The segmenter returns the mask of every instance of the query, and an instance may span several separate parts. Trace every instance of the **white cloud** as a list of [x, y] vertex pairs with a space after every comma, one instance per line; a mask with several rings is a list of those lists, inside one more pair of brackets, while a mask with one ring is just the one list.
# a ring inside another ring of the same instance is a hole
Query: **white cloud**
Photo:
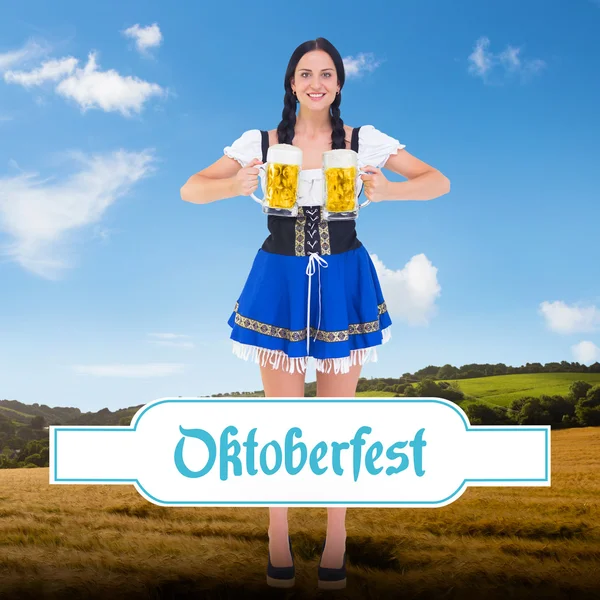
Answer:
[[0, 72], [3, 72], [15, 65], [26, 63], [29, 61], [34, 60], [47, 53], [48, 49], [35, 41], [28, 41], [21, 49], [4, 53], [0, 53]]
[[76, 372], [82, 374], [100, 377], [117, 377], [144, 378], [163, 377], [181, 373], [184, 371], [185, 365], [177, 363], [148, 363], [146, 364], [118, 364], [96, 365], [75, 365], [71, 368]]
[[582, 341], [574, 345], [571, 348], [574, 358], [578, 362], [584, 364], [591, 364], [597, 361], [600, 361], [600, 349], [597, 345], [590, 341]]
[[163, 341], [152, 341], [152, 340], [148, 342], [158, 346], [165, 347], [182, 348], [189, 349], [193, 349], [195, 346], [193, 342], [185, 342]]
[[48, 81], [57, 81], [68, 75], [72, 74], [78, 62], [77, 58], [71, 57], [61, 59], [44, 61], [40, 67], [29, 72], [21, 71], [8, 71], [4, 73], [4, 79], [6, 83], [13, 83], [28, 87], [38, 86]]
[[[113, 69], [102, 71], [98, 69], [95, 52], [89, 52], [87, 63], [82, 69], [79, 65], [79, 60], [73, 57], [47, 60], [37, 67], [26, 70], [15, 70], [16, 66], [30, 63], [34, 59], [47, 52], [41, 45], [30, 43], [21, 50], [0, 54], [0, 72], [4, 72], [3, 77], [6, 84], [16, 84], [28, 88], [42, 85], [48, 82], [56, 82], [55, 91], [58, 95], [77, 103], [84, 113], [90, 109], [99, 109], [108, 112], [117, 112], [129, 118], [133, 113], [140, 113], [145, 103], [154, 96], [164, 97], [168, 95], [168, 91], [157, 84], [148, 82], [133, 76], [123, 76]], [[35, 101], [39, 104], [44, 102], [43, 98], [37, 96]]]
[[482, 38], [477, 41], [475, 50], [472, 53], [468, 58], [470, 63], [469, 72], [479, 75], [485, 75], [490, 69], [492, 65], [492, 60], [490, 55], [486, 50], [490, 43], [489, 38]]
[[96, 56], [93, 52], [88, 55], [88, 62], [83, 69], [77, 68], [75, 73], [62, 80], [55, 89], [58, 94], [76, 101], [84, 112], [92, 108], [98, 108], [108, 112], [118, 112], [127, 117], [131, 115], [132, 111], [139, 113], [147, 100], [154, 95], [166, 95], [166, 91], [157, 84], [146, 82], [136, 77], [128, 76], [124, 77], [114, 70], [102, 71], [97, 71]]
[[155, 337], [160, 339], [169, 340], [185, 338], [189, 338], [190, 336], [185, 334], [163, 333], [150, 333], [152, 334], [147, 334], [151, 337]]
[[0, 227], [12, 240], [0, 247], [0, 254], [14, 261], [30, 272], [48, 279], [57, 279], [60, 273], [66, 269], [72, 267], [68, 236], [89, 225], [100, 221], [109, 207], [120, 197], [126, 195], [134, 184], [153, 171], [152, 163], [154, 159], [151, 150], [136, 152], [120, 150], [108, 154], [88, 156], [74, 151], [65, 154], [77, 163], [79, 168], [63, 181], [53, 181], [54, 176], [42, 180], [36, 172], [22, 172], [13, 176], [0, 177]]
[[[190, 338], [190, 335], [167, 333], [154, 333], [152, 334], [147, 334], [151, 337], [160, 338], [157, 340], [150, 340], [149, 343], [166, 347], [173, 347], [190, 349], [195, 347], [194, 343], [190, 341], [184, 341]], [[184, 340], [182, 341], [176, 341], [178, 340]]]
[[142, 54], [146, 54], [149, 48], [157, 47], [161, 44], [163, 37], [159, 27], [156, 23], [146, 27], [141, 27], [138, 23], [121, 32], [126, 36], [134, 39], [137, 50]]
[[578, 332], [588, 332], [595, 331], [600, 324], [600, 311], [594, 306], [588, 306], [586, 307], [577, 305], [569, 306], [565, 303], [561, 301], [549, 302], [545, 301], [540, 304], [539, 311], [546, 321], [546, 326], [551, 330], [560, 333], [568, 334]]
[[440, 294], [441, 287], [437, 280], [437, 270], [424, 254], [415, 255], [401, 270], [393, 270], [386, 267], [376, 254], [372, 254], [371, 258], [375, 266], [389, 312], [396, 318], [412, 325], [427, 325], [432, 318], [437, 314], [436, 300]]
[[530, 59], [523, 61], [520, 56], [521, 48], [516, 48], [509, 45], [505, 50], [496, 55], [489, 50], [490, 40], [484, 36], [477, 40], [474, 51], [468, 56], [468, 72], [476, 76], [481, 77], [484, 81], [488, 82], [494, 68], [499, 67], [502, 71], [504, 75], [520, 75], [523, 80], [538, 72], [547, 65], [542, 59]]
[[372, 53], [360, 53], [356, 58], [350, 56], [343, 59], [344, 69], [347, 78], [360, 77], [365, 72], [371, 72], [381, 65], [381, 61], [376, 60]]

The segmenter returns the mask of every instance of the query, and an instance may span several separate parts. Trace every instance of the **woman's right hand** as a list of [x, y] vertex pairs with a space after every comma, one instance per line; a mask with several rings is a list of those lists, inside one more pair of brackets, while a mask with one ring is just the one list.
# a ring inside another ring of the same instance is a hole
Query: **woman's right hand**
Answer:
[[258, 174], [259, 176], [259, 169], [255, 166], [263, 163], [259, 158], [254, 158], [247, 166], [240, 169], [234, 177], [234, 187], [236, 195], [248, 196], [257, 190], [259, 183]]

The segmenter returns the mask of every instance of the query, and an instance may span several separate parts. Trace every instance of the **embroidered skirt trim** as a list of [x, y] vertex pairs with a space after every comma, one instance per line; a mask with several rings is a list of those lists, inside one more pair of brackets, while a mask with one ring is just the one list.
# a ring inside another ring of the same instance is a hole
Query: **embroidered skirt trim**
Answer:
[[[264, 323], [241, 315], [238, 311], [239, 304], [237, 301], [234, 308], [235, 316], [235, 323], [241, 327], [263, 334], [292, 341], [301, 341], [306, 339], [307, 335], [306, 329], [300, 330], [293, 330]], [[379, 330], [379, 319], [373, 321], [360, 323], [350, 324], [348, 330], [328, 331], [318, 330], [311, 326], [311, 339], [316, 335], [316, 339], [325, 342], [331, 342], [348, 341], [350, 335], [356, 335], [372, 333]], [[387, 311], [386, 303], [382, 302], [378, 307], [379, 316], [383, 314]]]
[[[234, 354], [240, 358], [252, 361], [263, 366], [270, 364], [275, 370], [281, 367], [286, 371], [291, 373], [298, 372], [306, 372], [309, 356], [292, 358], [280, 350], [272, 350], [256, 346], [248, 345], [232, 340]], [[315, 359], [317, 371], [328, 373], [332, 371], [336, 374], [340, 373], [344, 374], [349, 372], [351, 366], [358, 364], [364, 364], [378, 361], [376, 346], [351, 351], [350, 356], [341, 358]], [[381, 330], [383, 344], [391, 339], [391, 325]]]

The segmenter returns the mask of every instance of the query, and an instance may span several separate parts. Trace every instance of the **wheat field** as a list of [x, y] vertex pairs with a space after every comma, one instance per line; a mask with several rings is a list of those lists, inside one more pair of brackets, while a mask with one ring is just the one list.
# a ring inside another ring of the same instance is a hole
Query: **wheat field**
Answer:
[[469, 488], [457, 501], [443, 508], [399, 509], [348, 508], [347, 517], [348, 587], [332, 593], [316, 590], [317, 567], [326, 528], [326, 508], [289, 508], [289, 525], [296, 563], [296, 587], [287, 591], [268, 588], [265, 580], [268, 546], [268, 508], [189, 508], [161, 507], [144, 500], [131, 485], [50, 485], [48, 468], [0, 470], [0, 598], [272, 598], [317, 598], [333, 596], [346, 599], [437, 598], [600, 598], [600, 427], [552, 431], [551, 487], [509, 487]]

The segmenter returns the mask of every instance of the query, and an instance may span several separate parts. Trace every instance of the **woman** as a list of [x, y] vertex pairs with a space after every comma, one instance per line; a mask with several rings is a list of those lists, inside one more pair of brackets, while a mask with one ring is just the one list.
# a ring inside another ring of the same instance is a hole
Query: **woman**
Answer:
[[[336, 48], [323, 37], [301, 44], [292, 54], [284, 78], [285, 97], [281, 123], [267, 135], [256, 129], [249, 130], [224, 149], [224, 157], [192, 177], [181, 189], [182, 200], [201, 204], [255, 192], [259, 184], [259, 169], [267, 145], [282, 143], [295, 145], [304, 151], [298, 195], [299, 217], [268, 216], [270, 234], [258, 252], [245, 285], [228, 322], [232, 329], [233, 350], [236, 355], [259, 362], [266, 397], [304, 397], [306, 366], [311, 355], [317, 363], [317, 397], [354, 397], [363, 363], [377, 360], [375, 347], [389, 340], [391, 322], [371, 258], [356, 236], [355, 221], [321, 221], [322, 153], [333, 149], [358, 147], [358, 166], [370, 174], [361, 175], [366, 197], [371, 201], [435, 198], [450, 191], [449, 180], [435, 169], [406, 152], [402, 143], [367, 124], [357, 129], [345, 125], [340, 116], [341, 93], [345, 80], [344, 64]], [[270, 507], [268, 584], [279, 587], [292, 587], [295, 575], [291, 542], [289, 538], [287, 507]], [[327, 533], [319, 568], [319, 588], [345, 587], [345, 507], [328, 507]], [[406, 182], [389, 182], [380, 170], [383, 166], [408, 178]], [[308, 301], [310, 285], [314, 291]]]

